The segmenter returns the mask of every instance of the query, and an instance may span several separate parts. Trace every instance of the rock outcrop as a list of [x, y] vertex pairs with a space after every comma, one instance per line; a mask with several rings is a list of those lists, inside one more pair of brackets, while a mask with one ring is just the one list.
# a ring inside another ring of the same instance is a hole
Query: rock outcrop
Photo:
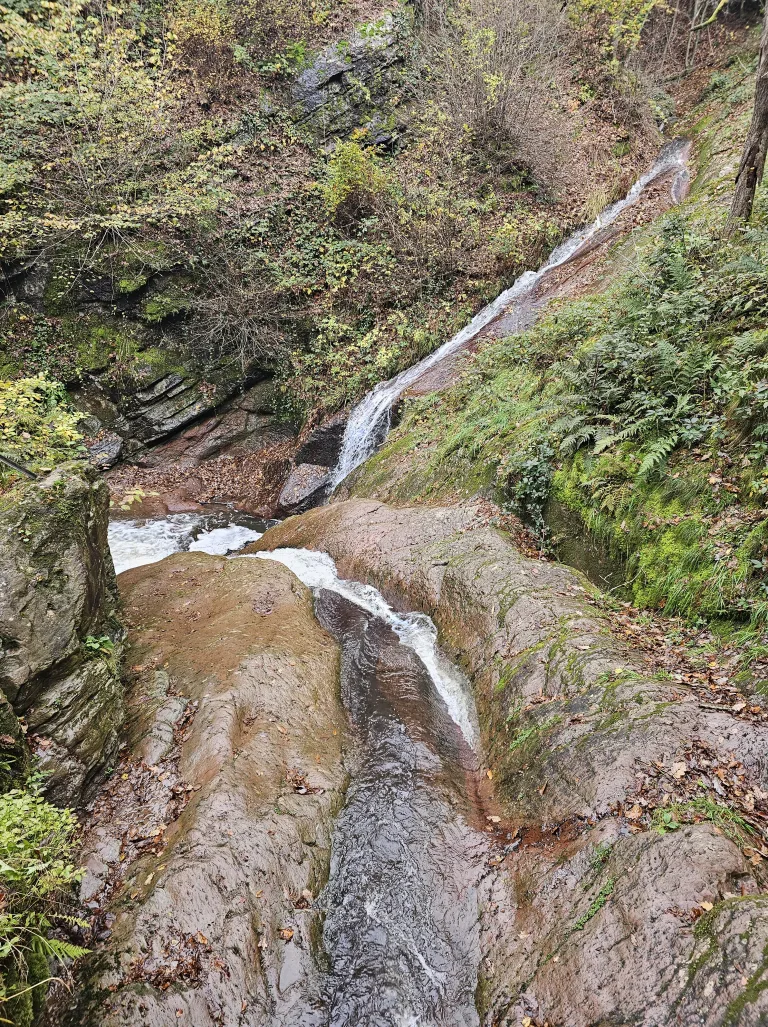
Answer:
[[373, 142], [381, 145], [392, 141], [392, 130], [385, 126], [379, 108], [381, 100], [397, 81], [397, 70], [403, 59], [402, 41], [405, 25], [388, 12], [377, 21], [357, 29], [350, 38], [328, 46], [298, 76], [292, 89], [292, 99], [297, 120], [307, 123], [323, 137], [345, 136], [352, 130], [367, 124]]
[[295, 454], [292, 467], [285, 481], [277, 502], [276, 512], [283, 517], [303, 512], [323, 502], [329, 491], [332, 471], [338, 461], [348, 417], [348, 411], [340, 411], [305, 434]]
[[107, 542], [108, 488], [84, 462], [62, 465], [38, 482], [28, 483], [3, 496], [0, 505], [0, 687], [17, 715], [25, 720], [29, 740], [45, 771], [50, 771], [49, 791], [58, 801], [77, 802], [115, 758], [123, 715], [122, 689], [117, 668], [121, 630], [115, 614], [114, 572]]
[[182, 467], [193, 467], [208, 459], [226, 454], [256, 452], [290, 439], [294, 436], [293, 430], [287, 425], [278, 421], [275, 408], [273, 383], [271, 379], [265, 379], [227, 400], [219, 409], [207, 413], [204, 418], [177, 432], [165, 441], [161, 441], [137, 460], [141, 465], [153, 467], [170, 463]]
[[322, 1022], [317, 1000], [318, 976], [315, 959], [320, 930], [319, 911], [310, 908], [326, 878], [330, 851], [330, 824], [346, 780], [340, 754], [347, 726], [338, 695], [339, 656], [337, 645], [315, 620], [311, 595], [287, 569], [270, 562], [187, 553], [125, 573], [120, 580], [131, 631], [128, 734], [131, 754], [99, 798], [85, 844], [88, 874], [82, 886], [101, 940], [85, 964], [77, 1008], [64, 1016], [65, 1024], [105, 1027], [166, 1027], [175, 1022], [202, 1027], [311, 1027]]
[[[614, 637], [585, 580], [564, 566], [526, 559], [473, 508], [391, 508], [373, 501], [351, 501], [313, 510], [270, 530], [251, 550], [304, 546], [329, 552], [343, 575], [374, 584], [394, 603], [428, 612], [438, 626], [443, 644], [473, 679], [488, 766], [507, 812], [507, 843], [498, 854], [494, 897], [483, 919], [485, 958], [480, 993], [486, 1023], [567, 1023], [571, 1027], [631, 1023], [657, 1027], [674, 1023], [712, 1025], [756, 1024], [768, 1016], [763, 947], [768, 937], [768, 905], [758, 896], [764, 875], [759, 827], [748, 847], [744, 835], [719, 825], [730, 816], [722, 781], [765, 813], [768, 768], [765, 761], [767, 727], [743, 703], [720, 709], [670, 680], [649, 678], [638, 658]], [[687, 808], [705, 811], [683, 823], [675, 821]]]

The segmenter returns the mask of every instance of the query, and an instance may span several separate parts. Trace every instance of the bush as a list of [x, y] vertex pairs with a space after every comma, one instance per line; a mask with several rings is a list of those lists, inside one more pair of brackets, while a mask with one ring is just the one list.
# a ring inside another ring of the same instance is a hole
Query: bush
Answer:
[[[76, 427], [81, 416], [71, 410], [63, 386], [42, 376], [0, 382], [0, 454], [34, 471], [51, 469], [55, 464], [84, 455], [82, 437]], [[0, 486], [15, 482], [21, 477], [13, 468], [0, 463]]]
[[0, 53], [9, 74], [0, 89], [0, 260], [25, 257], [75, 238], [82, 254], [78, 263], [81, 276], [97, 263], [103, 246], [144, 233], [173, 232], [184, 222], [214, 210], [226, 195], [222, 185], [231, 150], [214, 143], [201, 152], [200, 141], [182, 130], [181, 95], [174, 78], [173, 50], [162, 32], [154, 35], [143, 21], [134, 25], [118, 7], [105, 7], [95, 16], [85, 3], [46, 3], [44, 15], [24, 15], [0, 6]]
[[83, 874], [74, 864], [76, 821], [71, 811], [54, 807], [41, 796], [38, 782], [32, 779], [27, 790], [15, 789], [0, 796], [0, 979], [0, 1014], [18, 1027], [28, 1027], [39, 1011], [45, 992], [45, 985], [52, 977], [51, 964], [55, 961], [76, 959], [86, 952], [80, 947], [49, 935], [54, 927], [78, 923], [70, 915], [73, 886]]
[[559, 3], [518, 0], [500, 5], [488, 0], [428, 0], [422, 7], [423, 29], [422, 36], [430, 90], [437, 90], [436, 106], [447, 115], [453, 127], [454, 140], [463, 138], [469, 147], [494, 152], [500, 162], [508, 159], [509, 150], [522, 167], [531, 169], [542, 182], [551, 184], [558, 161], [557, 155], [565, 141], [565, 119], [559, 116], [553, 93], [554, 82], [568, 77], [570, 62], [563, 45], [564, 9]]
[[372, 150], [362, 148], [358, 143], [352, 141], [338, 143], [328, 164], [326, 180], [323, 186], [323, 193], [327, 210], [330, 215], [344, 222], [354, 223], [366, 213], [371, 213], [380, 197], [386, 193], [388, 186], [386, 176]]

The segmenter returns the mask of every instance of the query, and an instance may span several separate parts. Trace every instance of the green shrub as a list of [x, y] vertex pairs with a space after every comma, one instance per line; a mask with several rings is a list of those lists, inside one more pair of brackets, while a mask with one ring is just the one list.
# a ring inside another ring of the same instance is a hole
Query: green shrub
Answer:
[[[63, 388], [60, 384], [42, 376], [0, 382], [0, 457], [6, 457], [34, 472], [52, 468], [55, 464], [84, 455], [82, 437], [77, 428], [80, 415], [72, 411]], [[0, 487], [15, 483], [22, 477], [14, 468], [0, 462]]]
[[49, 935], [53, 928], [79, 923], [70, 915], [73, 887], [83, 874], [74, 862], [76, 821], [71, 811], [54, 807], [41, 796], [38, 782], [32, 779], [27, 790], [15, 789], [0, 796], [0, 991], [0, 1015], [19, 1027], [27, 1027], [39, 1012], [47, 982], [55, 975], [54, 962], [79, 958], [86, 951], [80, 947]]
[[323, 186], [323, 193], [328, 213], [332, 216], [343, 215], [346, 220], [355, 220], [364, 212], [371, 209], [379, 197], [386, 193], [388, 185], [386, 176], [373, 151], [362, 147], [356, 141], [338, 143], [328, 163], [326, 180]]

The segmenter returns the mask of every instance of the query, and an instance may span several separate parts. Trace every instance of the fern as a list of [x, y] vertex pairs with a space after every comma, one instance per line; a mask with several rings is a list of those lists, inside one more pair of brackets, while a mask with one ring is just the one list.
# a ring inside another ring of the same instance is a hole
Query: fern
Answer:
[[643, 429], [648, 426], [649, 419], [643, 419], [632, 423], [618, 433], [608, 435], [600, 439], [596, 444], [593, 451], [596, 456], [605, 450], [637, 436], [642, 433]]
[[653, 442], [648, 449], [637, 472], [638, 479], [646, 481], [658, 473], [665, 464], [670, 454], [678, 443], [679, 437], [677, 433], [673, 433]]
[[77, 960], [87, 954], [89, 950], [69, 942], [56, 938], [49, 938], [42, 935], [35, 935], [30, 947], [42, 955], [62, 961], [69, 960]]

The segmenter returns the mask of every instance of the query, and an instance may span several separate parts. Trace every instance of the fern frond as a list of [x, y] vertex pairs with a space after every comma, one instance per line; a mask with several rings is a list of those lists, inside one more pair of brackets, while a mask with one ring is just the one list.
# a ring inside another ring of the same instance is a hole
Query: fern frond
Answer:
[[662, 438], [654, 441], [649, 447], [637, 473], [638, 480], [646, 480], [658, 473], [679, 441], [678, 433], [672, 433]]

